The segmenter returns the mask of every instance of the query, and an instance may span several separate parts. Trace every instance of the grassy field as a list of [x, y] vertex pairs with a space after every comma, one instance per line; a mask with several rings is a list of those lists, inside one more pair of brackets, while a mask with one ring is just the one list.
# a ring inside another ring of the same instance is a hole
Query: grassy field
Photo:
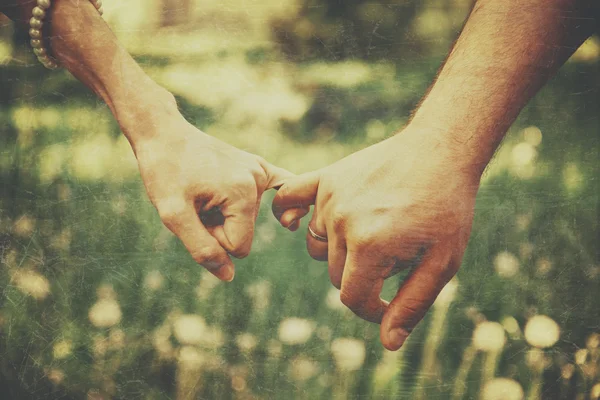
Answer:
[[[236, 263], [238, 274], [231, 284], [220, 283], [193, 262], [181, 244], [163, 226], [143, 191], [134, 157], [106, 107], [65, 72], [46, 72], [10, 40], [6, 33], [0, 45], [0, 392], [12, 399], [292, 399], [598, 399], [600, 395], [600, 264], [598, 248], [600, 119], [597, 115], [600, 47], [597, 36], [585, 44], [523, 111], [487, 172], [477, 202], [475, 224], [463, 266], [400, 352], [386, 352], [379, 343], [378, 327], [358, 319], [341, 305], [337, 292], [329, 283], [326, 265], [312, 260], [305, 251], [304, 230], [294, 234], [280, 227], [269, 212], [272, 192], [264, 197], [251, 256]], [[423, 56], [397, 60], [307, 57], [296, 60], [287, 57], [265, 27], [265, 19], [299, 11], [270, 2], [254, 8], [229, 0], [199, 13], [206, 21], [233, 8], [240, 13], [199, 27], [160, 30], [153, 36], [144, 34], [149, 14], [126, 20], [124, 8], [107, 6], [107, 19], [143, 66], [158, 81], [176, 94], [183, 114], [200, 129], [297, 173], [323, 166], [398, 131], [426, 89], [447, 50], [448, 40], [433, 41]], [[411, 28], [426, 41], [435, 34], [436, 2], [428, 2]], [[467, 8], [455, 4], [447, 20], [448, 36]], [[390, 299], [403, 276], [388, 280], [384, 295]]]

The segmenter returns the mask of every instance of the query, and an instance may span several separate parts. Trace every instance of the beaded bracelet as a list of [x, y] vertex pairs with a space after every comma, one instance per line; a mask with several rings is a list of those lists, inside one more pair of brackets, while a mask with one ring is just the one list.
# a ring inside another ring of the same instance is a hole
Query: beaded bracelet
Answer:
[[[58, 64], [49, 54], [48, 50], [45, 48], [42, 33], [43, 22], [46, 15], [46, 11], [51, 7], [51, 0], [37, 0], [37, 5], [33, 8], [32, 17], [29, 22], [30, 26], [29, 34], [31, 39], [30, 43], [37, 58], [45, 67], [52, 70], [58, 68]], [[101, 0], [90, 0], [90, 1], [102, 16], [103, 13], [102, 2]]]

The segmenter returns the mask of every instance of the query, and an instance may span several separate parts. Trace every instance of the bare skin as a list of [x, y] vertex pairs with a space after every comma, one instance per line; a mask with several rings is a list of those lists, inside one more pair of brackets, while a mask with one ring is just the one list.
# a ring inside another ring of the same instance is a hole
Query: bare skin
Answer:
[[[341, 301], [363, 319], [381, 324], [381, 341], [387, 349], [398, 350], [433, 303], [441, 290], [459, 269], [471, 230], [475, 200], [482, 174], [506, 132], [524, 106], [593, 31], [592, 1], [560, 0], [478, 0], [460, 36], [435, 82], [407, 126], [395, 136], [351, 155], [323, 169], [287, 180], [274, 199], [273, 211], [284, 227], [295, 221], [294, 207], [315, 205], [310, 226], [316, 234], [329, 238], [326, 244], [307, 234], [307, 250], [313, 258], [328, 261], [330, 278], [334, 286], [340, 288]], [[398, 270], [415, 264], [415, 269], [389, 304], [379, 297], [384, 280]]]
[[[200, 131], [187, 122], [179, 112], [174, 97], [166, 90], [150, 79], [121, 45], [89, 0], [54, 0], [48, 16], [51, 52], [58, 62], [105, 101], [128, 139], [137, 158], [141, 174], [150, 199], [167, 227], [180, 238], [194, 259], [222, 280], [231, 281], [234, 276], [234, 265], [229, 255], [240, 258], [248, 255], [252, 242], [255, 221], [263, 191], [280, 184], [290, 173], [267, 162], [258, 156], [242, 151]], [[35, 2], [28, 0], [1, 0], [0, 10], [24, 26], [29, 19]], [[197, 214], [217, 206], [225, 218], [222, 225], [207, 228]]]

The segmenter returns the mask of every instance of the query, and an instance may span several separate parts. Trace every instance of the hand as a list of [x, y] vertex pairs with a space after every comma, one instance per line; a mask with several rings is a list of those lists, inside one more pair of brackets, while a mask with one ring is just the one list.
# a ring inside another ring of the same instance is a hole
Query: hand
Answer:
[[[307, 245], [310, 256], [318, 260], [328, 260], [331, 283], [339, 289], [342, 302], [361, 318], [381, 324], [381, 342], [390, 350], [398, 349], [432, 304], [441, 290], [458, 270], [470, 235], [475, 197], [479, 184], [479, 170], [468, 164], [468, 155], [451, 151], [453, 146], [443, 142], [431, 131], [409, 127], [399, 134], [347, 157], [321, 170], [288, 179], [278, 192], [273, 203], [273, 211], [284, 227], [297, 217], [296, 208], [316, 205], [309, 225], [316, 234], [327, 238], [328, 242], [318, 241], [307, 232]], [[416, 267], [390, 304], [379, 297], [385, 279], [402, 269], [412, 266]]]
[[[228, 254], [241, 259], [249, 254], [254, 232], [254, 226], [262, 195], [264, 191], [280, 184], [290, 173], [269, 163], [257, 156], [238, 149], [203, 133], [191, 125], [177, 113], [162, 119], [153, 126], [151, 134], [146, 133], [133, 144], [142, 178], [150, 198], [166, 227], [179, 237], [194, 259], [223, 281], [231, 281], [234, 276], [234, 266]], [[204, 223], [199, 216], [214, 215], [215, 209], [222, 220], [214, 227]]]

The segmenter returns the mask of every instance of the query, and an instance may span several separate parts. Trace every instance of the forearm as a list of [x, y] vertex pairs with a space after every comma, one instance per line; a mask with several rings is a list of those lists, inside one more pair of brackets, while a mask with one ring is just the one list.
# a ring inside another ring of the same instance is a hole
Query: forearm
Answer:
[[414, 116], [412, 123], [426, 128], [461, 150], [481, 172], [492, 156], [495, 149], [524, 106], [531, 98], [590, 34], [594, 23], [586, 11], [593, 1], [541, 0], [522, 1], [516, 0], [480, 0], [476, 4], [460, 36], [433, 86]]
[[[172, 95], [149, 78], [122, 46], [118, 42], [116, 38], [89, 0], [54, 0], [44, 22], [49, 28], [44, 31], [50, 38], [49, 43], [53, 57], [77, 78], [89, 87], [106, 102], [121, 126], [124, 133], [132, 143], [138, 139], [137, 135], [149, 134], [153, 129], [144, 129], [144, 124], [152, 124], [165, 113], [173, 113], [177, 111]], [[10, 0], [0, 2], [3, 12], [19, 22], [27, 21], [36, 2], [27, 0]]]

